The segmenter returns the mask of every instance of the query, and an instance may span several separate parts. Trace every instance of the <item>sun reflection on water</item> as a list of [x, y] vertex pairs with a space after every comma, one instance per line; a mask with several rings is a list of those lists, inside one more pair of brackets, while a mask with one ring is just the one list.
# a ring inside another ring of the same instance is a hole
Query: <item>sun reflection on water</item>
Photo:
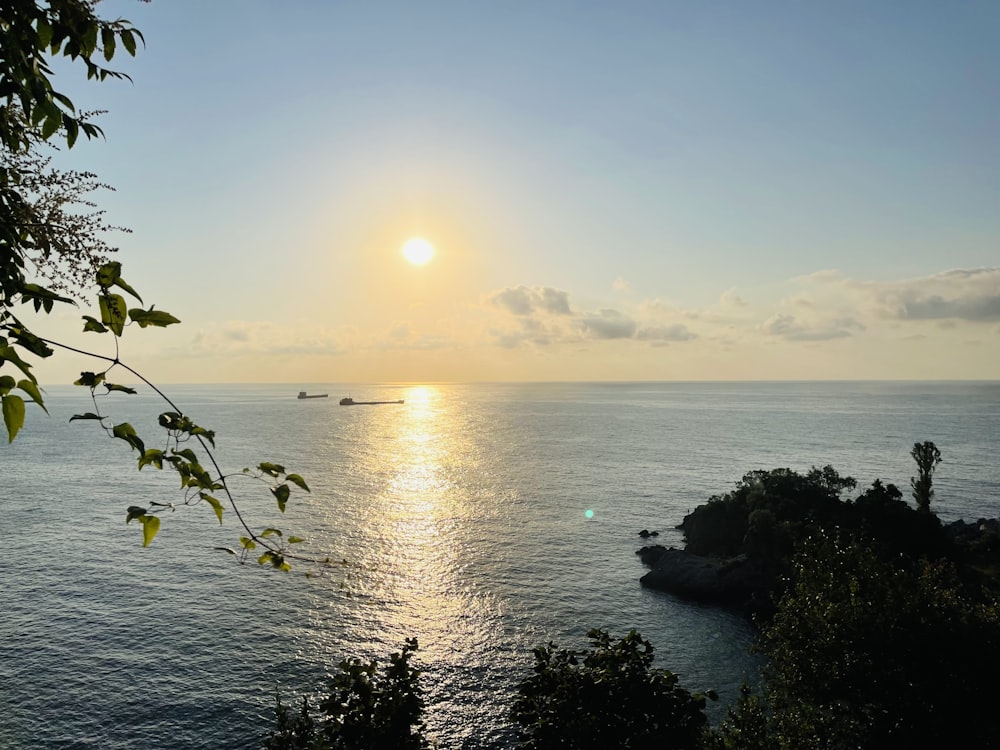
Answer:
[[471, 552], [468, 540], [477, 533], [469, 524], [477, 519], [461, 477], [476, 466], [478, 446], [467, 428], [468, 417], [433, 385], [410, 386], [401, 395], [405, 405], [351, 413], [351, 418], [362, 420], [358, 440], [370, 440], [376, 435], [382, 451], [372, 458], [378, 479], [364, 503], [365, 548], [357, 585], [378, 602], [383, 637], [398, 646], [404, 637], [418, 637], [424, 659], [455, 658], [451, 655], [475, 643], [484, 643], [496, 637], [502, 607], [496, 598], [471, 586], [464, 575]]
[[334, 466], [339, 482], [334, 500], [325, 506], [331, 538], [352, 563], [345, 590], [329, 590], [329, 600], [318, 604], [315, 635], [334, 664], [346, 655], [383, 660], [401, 647], [405, 638], [417, 637], [420, 645], [416, 660], [425, 674], [431, 733], [447, 745], [459, 746], [465, 733], [475, 731], [477, 711], [504, 699], [495, 690], [484, 692], [494, 671], [503, 668], [495, 653], [506, 644], [505, 619], [509, 607], [503, 597], [481, 585], [484, 560], [483, 539], [503, 506], [490, 500], [494, 495], [484, 487], [485, 458], [491, 452], [483, 437], [489, 433], [480, 415], [452, 393], [427, 384], [394, 391], [392, 398], [404, 398], [404, 405], [360, 406], [336, 412], [329, 430], [346, 462]]

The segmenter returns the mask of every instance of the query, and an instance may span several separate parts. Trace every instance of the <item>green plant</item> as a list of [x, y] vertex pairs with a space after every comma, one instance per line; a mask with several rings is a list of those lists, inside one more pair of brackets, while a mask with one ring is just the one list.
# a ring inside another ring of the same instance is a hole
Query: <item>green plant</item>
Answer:
[[1000, 723], [994, 716], [972, 709], [970, 703], [994, 692], [994, 675], [1000, 667], [1000, 603], [992, 596], [963, 584], [951, 562], [884, 558], [875, 547], [858, 540], [819, 535], [806, 541], [795, 559], [791, 584], [762, 634], [760, 649], [768, 657], [762, 696], [745, 696], [722, 727], [722, 734], [731, 748], [889, 748], [915, 746], [994, 747], [1000, 738]]
[[911, 455], [917, 464], [918, 470], [918, 476], [911, 479], [912, 494], [919, 510], [926, 513], [930, 513], [930, 503], [934, 493], [932, 486], [932, 474], [941, 461], [941, 452], [932, 441], [926, 441], [922, 443], [915, 443], [911, 451]]
[[90, 276], [105, 259], [101, 256], [109, 249], [95, 234], [107, 228], [99, 213], [78, 213], [73, 207], [93, 208], [85, 196], [101, 184], [89, 173], [52, 171], [38, 149], [55, 140], [72, 147], [81, 132], [90, 139], [102, 133], [86, 113], [78, 113], [70, 100], [53, 88], [48, 57], [60, 54], [84, 66], [90, 79], [128, 78], [103, 66], [123, 47], [132, 56], [143, 36], [124, 19], [109, 21], [96, 16], [93, 3], [82, 0], [8, 0], [0, 17], [0, 237], [0, 373], [0, 399], [9, 442], [25, 423], [25, 398], [44, 409], [43, 395], [31, 370], [30, 357], [49, 357], [53, 350], [33, 333], [14, 308], [30, 303], [36, 312], [50, 313], [55, 303], [72, 301], [51, 289], [29, 281], [26, 275], [30, 268], [38, 269], [59, 288], [68, 288]]
[[[283, 513], [293, 487], [310, 491], [304, 479], [275, 462], [261, 462], [237, 475], [223, 473], [214, 456], [214, 432], [197, 424], [149, 380], [122, 361], [118, 344], [127, 326], [164, 327], [180, 322], [173, 315], [153, 307], [129, 307], [122, 292], [143, 304], [139, 293], [121, 277], [121, 263], [106, 261], [112, 249], [99, 236], [110, 227], [88, 196], [102, 185], [92, 173], [54, 171], [39, 149], [60, 142], [71, 148], [81, 133], [92, 139], [102, 131], [64, 95], [53, 88], [48, 57], [61, 54], [83, 65], [89, 79], [128, 78], [103, 66], [122, 48], [133, 56], [143, 37], [127, 20], [103, 20], [95, 14], [96, 3], [85, 0], [7, 0], [0, 15], [0, 313], [0, 409], [10, 443], [25, 425], [28, 402], [45, 410], [43, 391], [32, 371], [32, 358], [48, 358], [61, 348], [104, 362], [104, 370], [82, 372], [75, 384], [90, 389], [94, 411], [75, 415], [71, 420], [96, 421], [110, 437], [125, 441], [137, 454], [138, 469], [170, 467], [181, 476], [182, 505], [206, 504], [222, 524], [225, 499], [244, 530], [238, 550], [225, 548], [242, 561], [254, 556], [260, 564], [287, 571], [290, 558], [306, 559], [291, 551], [303, 539], [270, 527], [255, 531], [241, 513], [229, 486], [238, 475], [264, 482]], [[55, 304], [74, 304], [81, 286], [96, 281], [98, 315], [84, 315], [84, 331], [112, 335], [113, 355], [86, 351], [35, 335], [21, 312], [26, 306], [36, 314], [52, 312]], [[101, 411], [98, 398], [136, 393], [135, 389], [108, 379], [123, 370], [162, 396], [169, 408], [158, 417], [166, 437], [154, 446], [126, 422], [117, 423]], [[136, 521], [142, 527], [144, 547], [150, 544], [160, 528], [162, 512], [175, 510], [175, 503], [128, 506], [125, 523]], [[29, 280], [29, 270], [45, 278], [49, 287]]]
[[557, 649], [553, 644], [535, 649], [534, 673], [520, 684], [512, 713], [522, 732], [521, 748], [536, 750], [555, 748], [579, 749], [632, 748], [659, 746], [674, 748], [700, 748], [707, 739], [708, 722], [704, 711], [706, 698], [716, 699], [714, 692], [692, 694], [680, 686], [677, 676], [668, 670], [653, 668], [653, 646], [633, 630], [623, 639], [615, 642], [606, 631], [594, 629], [587, 633], [593, 647], [587, 650]]
[[430, 746], [423, 733], [423, 694], [419, 682], [420, 671], [412, 665], [411, 660], [418, 647], [417, 639], [408, 639], [400, 652], [391, 654], [388, 665], [380, 666], [376, 660], [366, 662], [353, 658], [341, 661], [338, 672], [331, 681], [329, 693], [319, 704], [321, 718], [313, 719], [309, 701], [306, 697], [298, 714], [291, 714], [278, 697], [276, 712], [276, 728], [264, 742], [265, 750], [369, 750], [378, 749], [421, 750]]

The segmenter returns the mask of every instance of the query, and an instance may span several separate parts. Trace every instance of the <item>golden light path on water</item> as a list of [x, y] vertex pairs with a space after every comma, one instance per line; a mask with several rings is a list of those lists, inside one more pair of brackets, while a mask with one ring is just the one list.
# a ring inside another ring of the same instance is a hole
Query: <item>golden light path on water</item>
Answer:
[[331, 540], [339, 544], [350, 562], [344, 583], [349, 603], [335, 590], [321, 616], [341, 627], [319, 626], [312, 634], [335, 662], [347, 643], [358, 656], [358, 645], [369, 643], [368, 654], [382, 661], [412, 636], [419, 640], [418, 664], [426, 676], [421, 679], [435, 718], [447, 720], [447, 726], [430, 727], [441, 740], [450, 735], [449, 746], [482, 723], [483, 701], [503, 701], [503, 696], [488, 694], [498, 681], [487, 675], [502, 668], [495, 651], [506, 647], [504, 616], [509, 608], [502, 598], [488, 591], [475, 570], [496, 561], [480, 545], [486, 526], [508, 525], [509, 510], [483, 481], [482, 457], [489, 452], [487, 427], [479, 417], [447, 398], [434, 386], [411, 386], [392, 396], [405, 399], [403, 405], [354, 406], [335, 412], [341, 456], [356, 456], [340, 473], [339, 497], [330, 504]]
[[457, 574], [460, 567], [451, 527], [466, 522], [466, 509], [448, 477], [447, 466], [469, 453], [460, 436], [445, 423], [447, 416], [436, 404], [438, 394], [433, 388], [424, 386], [407, 390], [408, 407], [397, 424], [396, 453], [388, 459], [392, 462], [391, 475], [383, 496], [384, 520], [390, 527], [389, 535], [396, 543], [396, 560], [403, 565], [397, 594], [411, 605], [397, 615], [403, 628], [426, 632], [427, 648], [433, 648], [435, 641], [446, 641], [450, 635], [449, 625], [462, 613], [462, 597], [456, 595]]

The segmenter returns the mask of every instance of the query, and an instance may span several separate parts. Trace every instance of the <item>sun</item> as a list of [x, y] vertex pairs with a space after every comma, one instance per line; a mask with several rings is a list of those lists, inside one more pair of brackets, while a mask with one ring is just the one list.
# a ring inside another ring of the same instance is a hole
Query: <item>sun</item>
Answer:
[[402, 247], [402, 254], [407, 261], [412, 264], [418, 266], [426, 265], [433, 257], [435, 252], [433, 246], [425, 239], [419, 237], [415, 237], [408, 240]]

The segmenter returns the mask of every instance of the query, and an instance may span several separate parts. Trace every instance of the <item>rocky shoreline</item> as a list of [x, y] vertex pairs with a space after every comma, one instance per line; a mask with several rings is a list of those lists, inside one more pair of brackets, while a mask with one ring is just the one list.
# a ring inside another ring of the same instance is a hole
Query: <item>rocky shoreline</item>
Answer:
[[760, 570], [744, 555], [727, 559], [700, 556], [681, 549], [665, 547], [661, 545], [644, 546], [635, 552], [650, 569], [639, 579], [642, 586], [664, 591], [689, 600], [745, 609], [750, 607], [756, 594], [764, 587]]
[[[681, 549], [655, 544], [642, 547], [635, 552], [650, 570], [639, 579], [642, 586], [664, 591], [689, 600], [752, 611], [760, 595], [766, 593], [765, 577], [759, 567], [745, 555], [728, 558], [702, 556]], [[1000, 544], [1000, 519], [979, 519], [974, 522], [960, 520], [947, 524], [944, 528], [953, 541], [960, 546], [988, 543]], [[647, 532], [639, 535], [645, 539], [652, 535]]]

